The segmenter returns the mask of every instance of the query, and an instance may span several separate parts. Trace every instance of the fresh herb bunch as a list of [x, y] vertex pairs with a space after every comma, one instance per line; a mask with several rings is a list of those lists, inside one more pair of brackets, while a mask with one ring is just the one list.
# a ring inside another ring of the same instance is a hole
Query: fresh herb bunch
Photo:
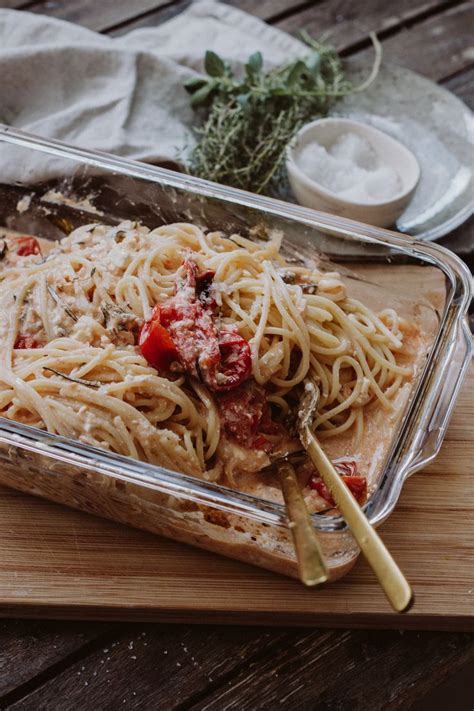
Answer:
[[258, 193], [276, 194], [281, 179], [286, 147], [300, 127], [307, 121], [326, 114], [333, 102], [353, 90], [352, 84], [345, 78], [340, 57], [334, 49], [305, 36], [312, 49], [307, 57], [267, 71], [263, 69], [263, 58], [260, 52], [252, 54], [245, 65], [243, 75], [236, 77], [229, 64], [212, 51], [207, 51], [205, 57], [206, 78], [193, 78], [184, 85], [192, 96], [191, 105], [195, 108], [204, 107], [207, 111], [203, 126], [196, 130], [198, 141], [190, 157], [190, 172], [199, 177]]

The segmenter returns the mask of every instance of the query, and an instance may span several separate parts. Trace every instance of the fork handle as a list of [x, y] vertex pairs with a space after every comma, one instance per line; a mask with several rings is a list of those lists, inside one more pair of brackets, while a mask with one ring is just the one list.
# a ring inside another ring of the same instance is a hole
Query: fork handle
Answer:
[[281, 487], [286, 506], [290, 530], [292, 535], [296, 553], [300, 580], [307, 586], [313, 586], [327, 581], [329, 577], [320, 546], [307, 509], [293, 466], [287, 460], [283, 460], [277, 464]]
[[351, 530], [353, 535], [384, 590], [385, 594], [395, 611], [400, 612], [408, 611], [413, 602], [413, 593], [403, 574], [378, 534], [368, 521], [364, 513], [349, 490], [340, 477], [315, 436], [307, 426], [305, 432], [305, 443], [309, 455], [317, 468], [319, 474], [330, 491], [337, 506]]

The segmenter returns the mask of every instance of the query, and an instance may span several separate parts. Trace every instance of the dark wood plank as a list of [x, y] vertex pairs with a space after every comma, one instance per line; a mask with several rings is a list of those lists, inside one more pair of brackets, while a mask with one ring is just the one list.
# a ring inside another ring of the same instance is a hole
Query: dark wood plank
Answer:
[[233, 680], [195, 703], [193, 710], [250, 709], [258, 708], [347, 709], [352, 710], [409, 708], [412, 703], [423, 696], [433, 685], [434, 678], [439, 683], [467, 664], [474, 660], [474, 638], [462, 634], [450, 635], [359, 631], [353, 632], [298, 635], [259, 659], [258, 664], [247, 664]]
[[179, 0], [171, 5], [160, 8], [153, 11], [128, 22], [104, 31], [111, 36], [120, 36], [132, 31], [139, 29], [155, 27], [173, 18], [190, 6], [192, 0]]
[[324, 2], [316, 3], [305, 10], [285, 18], [276, 23], [279, 28], [297, 36], [303, 28], [314, 37], [327, 36], [338, 50], [347, 50], [367, 40], [369, 33], [374, 32], [381, 34], [403, 27], [419, 18], [424, 18], [427, 14], [437, 12], [440, 6], [444, 4], [438, 0], [400, 0], [396, 2], [380, 2], [380, 0], [365, 0], [361, 2], [353, 2], [353, 0], [325, 0]]
[[102, 0], [98, 2], [94, 0], [74, 0], [74, 2], [50, 2], [50, 0], [43, 0], [33, 4], [28, 10], [35, 13], [42, 14], [79, 24], [96, 31], [102, 31], [130, 20], [136, 17], [165, 5], [169, 5], [173, 0], [135, 0], [131, 3], [127, 0]]
[[446, 682], [440, 685], [436, 683], [436, 679], [434, 679], [434, 687], [421, 699], [412, 706], [410, 711], [433, 711], [436, 709], [454, 709], [457, 711], [472, 711], [473, 707], [474, 691], [474, 664], [471, 662], [449, 677]]
[[0, 0], [0, 9], [20, 9], [28, 5], [30, 3], [26, 0]]
[[25, 684], [65, 658], [114, 628], [109, 624], [21, 621], [0, 621], [0, 708], [2, 704], [2, 698], [16, 688]]
[[396, 709], [423, 697], [432, 685], [434, 677], [440, 683], [474, 660], [474, 638], [463, 634], [426, 634], [358, 631], [352, 632], [288, 630], [277, 634], [264, 629], [228, 628], [205, 629], [149, 625], [122, 627], [123, 631], [114, 641], [75, 663], [9, 707], [26, 711], [53, 708], [58, 711], [80, 708], [116, 709], [122, 705], [132, 709], [155, 708], [177, 709], [272, 708], [278, 704], [281, 708], [340, 708], [365, 709], [368, 697], [373, 709], [381, 709], [389, 703]]
[[247, 665], [272, 647], [292, 637], [291, 633], [245, 628], [200, 628], [184, 626], [149, 625], [145, 627], [131, 626], [122, 628], [122, 632], [111, 644], [102, 647], [87, 658], [80, 660], [9, 708], [35, 711], [53, 708], [57, 711], [69, 711], [73, 709], [115, 709], [124, 706], [128, 709], [172, 709], [181, 707], [187, 700], [225, 682], [229, 676], [235, 675], [244, 660]]
[[[440, 81], [458, 73], [472, 66], [474, 54], [472, 43], [472, 28], [474, 24], [474, 5], [469, 1], [448, 10], [424, 22], [385, 40], [383, 46], [385, 62], [396, 64], [413, 70], [436, 81]], [[367, 57], [368, 62], [371, 55], [371, 50], [364, 50], [356, 55]]]
[[317, 5], [318, 0], [312, 2], [297, 0], [258, 0], [258, 3], [253, 0], [224, 0], [225, 3], [256, 16], [268, 22], [282, 15], [288, 16], [293, 15], [297, 18], [307, 8], [308, 4]]
[[[48, 0], [41, 0], [27, 3], [23, 0], [5, 0], [10, 7], [18, 7], [29, 5], [28, 9], [33, 12], [50, 16], [76, 23], [97, 31], [104, 32], [113, 28], [117, 28], [114, 33], [118, 34], [142, 27], [148, 27], [158, 25], [174, 16], [191, 4], [191, 0], [134, 0], [133, 4], [125, 0], [103, 0], [99, 3], [95, 0], [74, 0], [74, 2], [52, 2]], [[266, 0], [256, 3], [251, 0], [228, 0], [228, 4], [248, 12], [268, 21], [281, 16], [298, 12], [299, 8], [307, 6], [307, 2], [299, 2], [293, 3], [288, 0]]]

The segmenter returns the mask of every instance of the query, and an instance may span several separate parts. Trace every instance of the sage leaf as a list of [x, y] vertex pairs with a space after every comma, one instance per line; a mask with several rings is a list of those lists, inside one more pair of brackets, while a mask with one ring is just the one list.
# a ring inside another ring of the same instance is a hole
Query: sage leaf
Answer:
[[203, 105], [207, 102], [215, 88], [215, 85], [212, 83], [207, 83], [196, 91], [192, 96], [191, 100], [191, 104], [194, 108], [200, 105]]
[[226, 71], [226, 65], [224, 61], [214, 52], [208, 49], [205, 54], [204, 67], [206, 72], [212, 77], [221, 77], [225, 75]]
[[203, 87], [203, 86], [207, 85], [208, 81], [207, 79], [199, 77], [193, 77], [184, 83], [184, 87], [188, 93], [192, 94]]

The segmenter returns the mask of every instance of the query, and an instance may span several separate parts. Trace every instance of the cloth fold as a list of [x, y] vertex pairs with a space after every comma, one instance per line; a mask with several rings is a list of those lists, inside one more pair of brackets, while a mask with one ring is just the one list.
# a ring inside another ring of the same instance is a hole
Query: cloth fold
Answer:
[[260, 49], [270, 65], [304, 54], [304, 44], [248, 14], [212, 0], [200, 0], [176, 17], [157, 27], [136, 30], [118, 38], [111, 38], [70, 23], [36, 14], [11, 10], [0, 10], [0, 122], [46, 137], [54, 138], [86, 148], [100, 150], [153, 163], [175, 160], [194, 144], [191, 129], [196, 120], [182, 83], [202, 70], [202, 60], [206, 50], [211, 49], [237, 63], [243, 63], [252, 52]]

